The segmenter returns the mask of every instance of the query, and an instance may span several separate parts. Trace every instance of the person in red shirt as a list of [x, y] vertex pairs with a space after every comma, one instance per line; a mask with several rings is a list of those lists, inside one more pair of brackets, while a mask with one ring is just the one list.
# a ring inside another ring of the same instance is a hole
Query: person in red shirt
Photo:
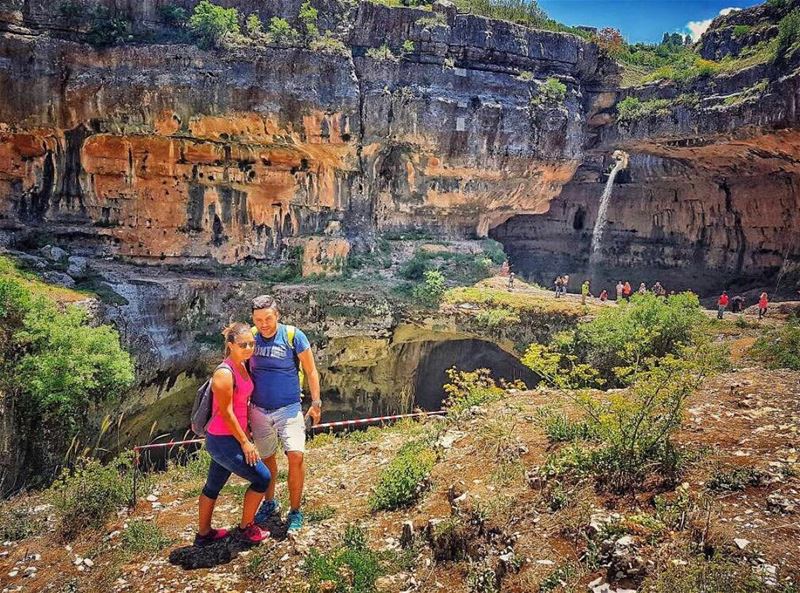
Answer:
[[632, 293], [632, 288], [629, 282], [627, 280], [624, 284], [622, 293], [624, 298], [629, 301]]
[[729, 302], [729, 298], [726, 291], [723, 291], [721, 295], [718, 300], [718, 319], [723, 319], [724, 313], [727, 307]]
[[759, 299], [759, 320], [763, 318], [767, 311], [768, 305], [768, 296], [766, 292], [762, 292]]

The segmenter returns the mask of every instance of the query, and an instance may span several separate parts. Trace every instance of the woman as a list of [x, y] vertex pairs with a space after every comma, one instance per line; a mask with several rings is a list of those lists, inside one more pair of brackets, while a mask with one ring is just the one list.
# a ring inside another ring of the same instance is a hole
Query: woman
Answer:
[[232, 472], [250, 482], [250, 486], [245, 493], [241, 521], [236, 535], [244, 542], [255, 544], [269, 537], [269, 532], [254, 524], [254, 516], [271, 480], [270, 471], [260, 459], [256, 447], [247, 434], [249, 401], [253, 390], [253, 383], [245, 363], [254, 353], [255, 342], [250, 325], [235, 322], [224, 330], [226, 353], [225, 361], [215, 370], [212, 379], [212, 391], [213, 395], [212, 416], [207, 429], [206, 448], [211, 457], [211, 462], [206, 483], [199, 498], [199, 530], [195, 537], [195, 546], [203, 546], [217, 541], [229, 535], [226, 529], [211, 529], [211, 520], [217, 498]]
[[632, 294], [632, 288], [629, 282], [627, 281], [626, 281], [623, 286], [623, 297], [629, 302]]
[[760, 321], [767, 312], [768, 304], [768, 296], [766, 292], [762, 292], [759, 299], [759, 319]]
[[644, 282], [641, 282], [639, 287], [638, 289], [638, 293], [641, 295], [643, 295], [647, 293], [647, 290], [646, 286]]

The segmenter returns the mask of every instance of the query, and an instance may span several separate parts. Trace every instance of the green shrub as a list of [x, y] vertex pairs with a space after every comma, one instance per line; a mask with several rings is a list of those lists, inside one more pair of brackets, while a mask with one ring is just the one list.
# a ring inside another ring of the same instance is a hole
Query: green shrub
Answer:
[[485, 562], [476, 561], [470, 560], [468, 568], [466, 581], [468, 593], [499, 593], [498, 580], [495, 570]]
[[622, 122], [629, 122], [638, 120], [653, 115], [664, 117], [670, 114], [673, 106], [677, 102], [666, 99], [653, 99], [643, 102], [635, 97], [627, 97], [617, 104], [618, 120]]
[[706, 486], [709, 490], [717, 492], [732, 491], [739, 491], [743, 490], [748, 486], [759, 486], [765, 484], [767, 476], [761, 471], [755, 468], [743, 467], [726, 470], [722, 469], [716, 470], [708, 481]]
[[40, 532], [44, 526], [44, 522], [42, 518], [30, 513], [27, 509], [16, 506], [12, 506], [8, 503], [0, 503], [0, 540], [5, 541], [18, 541]]
[[672, 442], [673, 433], [680, 427], [687, 399], [713, 369], [714, 354], [707, 348], [700, 347], [684, 353], [680, 358], [670, 354], [648, 364], [646, 370], [637, 372], [633, 385], [627, 390], [602, 399], [580, 391], [574, 398], [584, 412], [588, 435], [592, 435], [597, 444], [583, 450], [578, 446], [556, 455], [556, 459], [546, 465], [547, 471], [553, 474], [574, 472], [593, 475], [600, 485], [613, 491], [620, 492], [638, 488], [650, 475], [657, 474], [673, 483], [681, 467], [681, 456]]
[[116, 396], [133, 381], [133, 366], [129, 355], [121, 348], [117, 332], [109, 326], [89, 327], [86, 311], [71, 306], [61, 312], [52, 304], [41, 299], [33, 302], [24, 319], [23, 326], [14, 334], [14, 340], [24, 351], [16, 366], [16, 376], [29, 376], [21, 388], [38, 410], [43, 411], [47, 416], [60, 417], [62, 425], [70, 436], [79, 428], [89, 411], [91, 406]]
[[363, 430], [355, 430], [347, 434], [348, 441], [356, 443], [364, 443], [373, 441], [380, 437], [382, 433], [380, 428], [373, 426]]
[[796, 370], [800, 370], [800, 322], [793, 321], [758, 338], [750, 351], [751, 356], [764, 363], [766, 367], [771, 369], [784, 368]]
[[180, 28], [186, 25], [188, 18], [188, 13], [184, 8], [170, 4], [166, 4], [159, 7], [158, 11], [161, 18], [168, 26], [175, 28]]
[[506, 261], [507, 257], [502, 244], [496, 240], [490, 239], [483, 239], [482, 244], [484, 253], [491, 262], [498, 265]]
[[240, 34], [238, 9], [232, 8], [224, 8], [214, 4], [208, 0], [201, 0], [195, 7], [193, 13], [188, 22], [189, 28], [195, 36], [200, 46], [205, 48], [217, 46], [227, 36]]
[[383, 45], [377, 48], [369, 48], [366, 52], [366, 56], [373, 59], [377, 60], [398, 61], [398, 59], [392, 51], [387, 44], [384, 43]]
[[463, 11], [490, 18], [505, 20], [527, 25], [532, 27], [553, 30], [565, 29], [574, 32], [571, 28], [563, 26], [548, 18], [545, 12], [540, 8], [535, 0], [457, 0], [456, 5]]
[[259, 276], [261, 280], [268, 283], [283, 282], [292, 282], [302, 279], [302, 263], [304, 252], [303, 246], [295, 246], [288, 249], [285, 253], [285, 258], [284, 262], [277, 265], [271, 265], [265, 264], [261, 267]]
[[718, 63], [711, 60], [698, 59], [695, 63], [697, 77], [705, 77], [712, 76], [719, 72], [720, 66]]
[[446, 290], [444, 277], [438, 270], [427, 270], [424, 275], [424, 282], [414, 287], [412, 291], [412, 299], [419, 304], [428, 307], [434, 307], [438, 306], [442, 299]]
[[532, 343], [522, 361], [553, 385], [559, 387], [604, 386], [621, 386], [627, 383], [626, 376], [641, 369], [646, 361], [655, 361], [668, 354], [674, 354], [700, 336], [707, 322], [696, 295], [688, 292], [670, 296], [666, 299], [650, 294], [634, 295], [630, 303], [601, 310], [593, 320], [581, 324], [572, 332], [558, 334], [547, 347]]
[[312, 6], [308, 0], [302, 4], [299, 13], [299, 18], [305, 28], [304, 37], [308, 43], [319, 37], [319, 31], [317, 23], [318, 19], [318, 10]]
[[446, 17], [442, 14], [437, 12], [431, 15], [420, 18], [415, 21], [415, 24], [423, 28], [427, 28], [427, 29], [438, 26], [446, 26], [447, 24]]
[[331, 55], [339, 55], [346, 56], [350, 55], [350, 50], [347, 45], [340, 40], [334, 37], [327, 31], [325, 34], [316, 39], [312, 40], [308, 47], [312, 50]]
[[401, 48], [403, 53], [406, 54], [413, 53], [415, 50], [415, 45], [413, 41], [408, 39], [403, 42], [403, 43]]
[[581, 440], [585, 441], [593, 439], [594, 435], [592, 427], [590, 423], [584, 420], [578, 421], [572, 420], [563, 413], [555, 412], [551, 412], [543, 415], [540, 421], [549, 440], [553, 443], [578, 441]]
[[431, 254], [421, 251], [416, 251], [411, 258], [401, 265], [398, 272], [401, 277], [408, 280], [422, 280], [427, 272], [433, 269], [431, 261]]
[[273, 17], [270, 21], [268, 31], [272, 42], [279, 45], [289, 46], [298, 43], [300, 35], [297, 30], [291, 27], [287, 20], [277, 17]]
[[258, 14], [252, 13], [246, 18], [245, 28], [247, 35], [252, 38], [256, 39], [263, 35], [263, 24]]
[[381, 473], [377, 483], [369, 499], [369, 506], [372, 511], [393, 510], [408, 506], [415, 502], [426, 487], [430, 473], [436, 461], [436, 453], [423, 442], [413, 441], [403, 445], [396, 456]]
[[[38, 474], [45, 482], [51, 479], [46, 470], [64, 454], [71, 439], [79, 432], [92, 429], [91, 411], [94, 407], [120, 396], [133, 381], [133, 364], [129, 355], [121, 348], [118, 333], [108, 325], [92, 327], [86, 311], [73, 305], [63, 306], [52, 301], [50, 295], [59, 293], [59, 289], [39, 283], [18, 271], [9, 260], [0, 257], [0, 356], [4, 363], [0, 368], [0, 391], [13, 400], [18, 433], [21, 437], [19, 449], [26, 452], [26, 463], [38, 469]], [[28, 440], [47, 433], [46, 448], [41, 440]]]
[[800, 40], [800, 9], [794, 9], [779, 21], [779, 31], [777, 39], [777, 44], [775, 52], [775, 58], [779, 61], [783, 61], [789, 52]]
[[57, 512], [58, 522], [57, 531], [62, 538], [70, 539], [87, 530], [100, 529], [110, 517], [116, 514], [118, 509], [130, 501], [132, 493], [132, 456], [124, 455], [107, 465], [102, 465], [97, 459], [80, 459], [73, 470], [65, 469], [51, 488], [53, 502]]
[[693, 557], [687, 566], [677, 566], [671, 563], [666, 563], [664, 568], [646, 579], [640, 590], [655, 593], [763, 593], [769, 592], [778, 593], [794, 593], [795, 589], [789, 585], [772, 586], [764, 582], [747, 562], [740, 564], [728, 559], [717, 557], [707, 560], [702, 557]]
[[487, 309], [482, 309], [476, 314], [475, 318], [476, 322], [490, 330], [495, 330], [508, 327], [521, 321], [518, 313], [509, 308], [501, 307], [494, 307]]
[[170, 545], [171, 541], [154, 522], [136, 519], [129, 522], [127, 527], [124, 531], [121, 539], [123, 547], [126, 551], [134, 553], [155, 553]]
[[747, 35], [751, 30], [753, 26], [739, 24], [739, 25], [734, 26], [733, 31], [733, 37], [742, 37]]
[[131, 33], [131, 22], [127, 19], [115, 17], [111, 17], [107, 10], [99, 10], [95, 12], [93, 23], [86, 35], [86, 39], [90, 44], [101, 47], [118, 44], [129, 40]]
[[556, 78], [550, 77], [538, 87], [536, 94], [531, 99], [531, 104], [536, 105], [558, 105], [563, 103], [566, 97], [567, 88], [565, 84]]
[[309, 579], [310, 590], [315, 593], [322, 591], [332, 591], [336, 593], [370, 593], [374, 591], [375, 582], [383, 573], [379, 554], [370, 549], [366, 543], [366, 536], [360, 528], [348, 525], [341, 545], [331, 551], [323, 554], [312, 548], [305, 561], [304, 569]]
[[475, 406], [479, 406], [502, 398], [505, 392], [499, 387], [491, 376], [491, 372], [484, 368], [473, 371], [460, 371], [455, 368], [451, 368], [446, 371], [449, 382], [443, 386], [446, 397], [444, 404], [450, 413], [457, 416]]

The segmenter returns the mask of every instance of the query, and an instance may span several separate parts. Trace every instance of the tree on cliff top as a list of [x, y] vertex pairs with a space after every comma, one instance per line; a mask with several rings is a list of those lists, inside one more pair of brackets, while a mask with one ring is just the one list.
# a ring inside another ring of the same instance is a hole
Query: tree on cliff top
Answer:
[[224, 8], [214, 4], [208, 0], [202, 0], [195, 7], [192, 15], [189, 20], [189, 29], [197, 36], [200, 47], [216, 47], [225, 36], [233, 34], [240, 35], [239, 17], [238, 10], [234, 8]]

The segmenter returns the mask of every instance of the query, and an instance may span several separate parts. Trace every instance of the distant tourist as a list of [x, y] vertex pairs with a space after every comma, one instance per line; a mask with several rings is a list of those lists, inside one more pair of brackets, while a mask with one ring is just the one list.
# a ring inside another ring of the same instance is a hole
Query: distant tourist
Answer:
[[717, 318], [719, 319], [723, 319], [724, 314], [727, 307], [729, 303], [729, 298], [726, 291], [723, 291], [719, 298], [717, 303], [718, 307], [718, 311]]
[[563, 280], [561, 275], [557, 275], [554, 281], [555, 291], [555, 297], [558, 298], [560, 297], [561, 289], [563, 284]]
[[739, 313], [743, 311], [745, 298], [740, 295], [736, 295], [730, 299], [731, 307], [731, 311], [734, 313]]
[[616, 286], [616, 300], [619, 301], [623, 298], [623, 292], [624, 286], [623, 281], [619, 280]]
[[603, 302], [607, 301], [608, 299], [608, 291], [605, 289], [603, 289], [600, 294], [599, 297], [600, 301]]
[[515, 273], [511, 272], [508, 277], [508, 290], [511, 291], [513, 290], [515, 277]]
[[590, 296], [590, 282], [587, 278], [583, 283], [581, 287], [581, 304], [585, 306], [587, 297]]
[[760, 296], [758, 305], [759, 309], [759, 320], [763, 318], [766, 315], [768, 307], [768, 296], [766, 292], [762, 292]]
[[567, 293], [568, 286], [569, 282], [569, 276], [570, 275], [566, 274], [562, 276], [562, 295], [566, 295]]
[[243, 323], [235, 323], [224, 329], [226, 358], [213, 373], [211, 386], [212, 392], [212, 415], [206, 430], [205, 446], [211, 458], [207, 479], [199, 498], [199, 528], [194, 540], [194, 545], [201, 547], [215, 542], [227, 536], [229, 531], [222, 529], [212, 529], [211, 523], [216, 501], [232, 472], [251, 483], [245, 493], [241, 520], [236, 534], [239, 539], [252, 544], [258, 543], [269, 537], [270, 533], [256, 525], [254, 521], [259, 504], [272, 481], [272, 474], [264, 462], [260, 460], [258, 451], [248, 432], [248, 408], [254, 385], [246, 363], [253, 355], [255, 342], [250, 326]]
[[509, 272], [510, 272], [510, 268], [509, 264], [507, 260], [506, 260], [502, 263], [501, 267], [500, 272], [503, 277], [508, 276]]
[[652, 292], [657, 296], [661, 297], [666, 296], [666, 291], [660, 283], [659, 281], [656, 281], [652, 288]]
[[630, 301], [630, 298], [632, 294], [632, 288], [629, 282], [625, 281], [623, 288], [623, 297], [628, 301]]
[[642, 295], [646, 294], [647, 290], [646, 286], [644, 282], [641, 282], [639, 287], [638, 290], [638, 294]]

